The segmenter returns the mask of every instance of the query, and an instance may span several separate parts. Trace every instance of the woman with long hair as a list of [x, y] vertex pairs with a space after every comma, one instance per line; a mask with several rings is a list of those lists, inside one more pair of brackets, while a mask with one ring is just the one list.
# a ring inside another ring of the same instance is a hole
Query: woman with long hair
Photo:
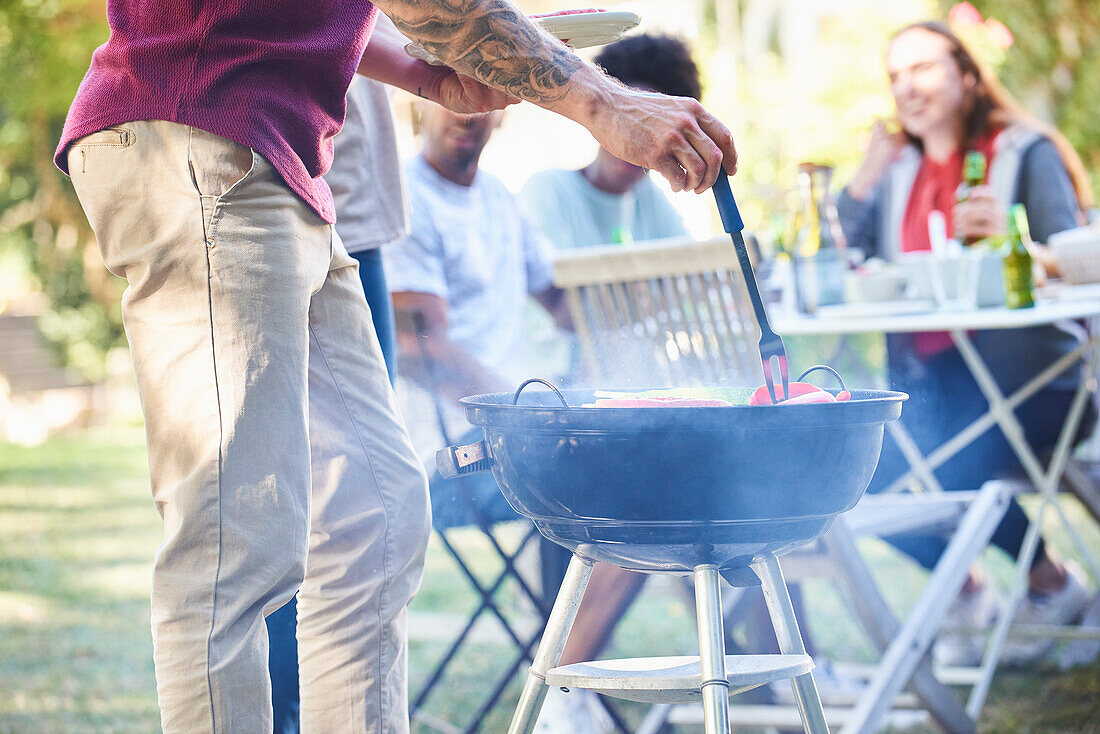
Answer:
[[[931, 250], [928, 216], [938, 210], [947, 222], [949, 237], [979, 239], [1005, 233], [1009, 204], [1023, 203], [1035, 242], [1044, 242], [1053, 233], [1080, 225], [1093, 199], [1081, 161], [1063, 136], [1026, 113], [945, 24], [925, 21], [905, 28], [892, 37], [885, 60], [901, 130], [891, 132], [883, 121], [875, 125], [865, 161], [837, 203], [840, 220], [849, 244], [890, 261], [906, 253]], [[989, 410], [985, 399], [947, 333], [923, 333], [888, 337], [889, 371], [892, 386], [911, 393], [905, 423], [925, 455]], [[1005, 394], [1013, 392], [1062, 355], [1075, 349], [1083, 336], [1067, 327], [1048, 327], [972, 333], [972, 340]], [[1080, 613], [1088, 599], [1080, 573], [1041, 542], [1029, 576], [1029, 592], [1017, 613], [1022, 622], [1067, 623]], [[1018, 460], [1000, 431], [993, 428], [936, 470], [936, 477], [946, 490], [974, 490], [990, 478], [1023, 473]], [[1016, 412], [1031, 445], [1041, 452], [1054, 446], [1077, 385], [1077, 364], [1021, 405]], [[995, 593], [974, 568], [950, 614], [958, 621], [981, 627], [991, 622], [997, 606]], [[942, 662], [973, 665], [981, 659], [980, 638], [943, 634], [933, 650]], [[1014, 557], [1018, 556], [1029, 519], [1014, 502], [993, 537], [993, 543]], [[956, 202], [966, 152], [981, 151], [989, 164], [986, 184], [972, 188], [964, 201]], [[944, 550], [943, 540], [911, 536], [890, 541], [930, 569]], [[871, 490], [881, 489], [909, 469], [898, 447], [888, 440]], [[1005, 655], [1021, 661], [1045, 654], [1052, 642], [1013, 643]], [[1050, 272], [1056, 267], [1043, 247], [1037, 246], [1038, 259]], [[1096, 419], [1091, 406], [1081, 434], [1090, 430]]]

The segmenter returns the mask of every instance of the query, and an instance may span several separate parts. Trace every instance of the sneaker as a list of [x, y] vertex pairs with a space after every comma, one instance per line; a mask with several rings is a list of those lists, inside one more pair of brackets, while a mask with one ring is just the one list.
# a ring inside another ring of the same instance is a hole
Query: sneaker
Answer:
[[[945, 627], [966, 627], [988, 630], [994, 622], [1002, 602], [1001, 596], [991, 583], [984, 583], [980, 589], [970, 594], [960, 594], [944, 616], [943, 623]], [[933, 659], [937, 665], [949, 667], [975, 667], [981, 664], [985, 646], [985, 635], [945, 631], [938, 635], [933, 645]]]
[[[819, 697], [824, 705], [851, 706], [857, 703], [866, 684], [865, 679], [851, 675], [837, 669], [829, 660], [815, 659], [813, 676]], [[795, 701], [793, 686], [790, 680], [780, 680], [769, 684], [775, 704], [783, 705], [793, 705]]]
[[613, 722], [593, 691], [582, 689], [569, 689], [568, 692], [559, 687], [551, 687], [548, 692], [534, 729], [535, 734], [606, 734], [614, 729]]
[[[1089, 596], [1084, 584], [1083, 572], [1074, 562], [1066, 561], [1066, 583], [1060, 591], [1048, 594], [1029, 592], [1020, 604], [1013, 621], [1022, 624], [1065, 625], [1075, 621], [1085, 609]], [[1037, 661], [1053, 649], [1057, 641], [1051, 638], [1024, 638], [1014, 639], [1010, 637], [1005, 643], [1002, 658], [1006, 663], [1018, 665]]]

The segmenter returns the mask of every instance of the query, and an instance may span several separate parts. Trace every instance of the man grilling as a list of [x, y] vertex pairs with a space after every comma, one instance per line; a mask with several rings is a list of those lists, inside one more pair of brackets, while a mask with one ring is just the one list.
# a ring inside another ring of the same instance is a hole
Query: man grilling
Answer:
[[[145, 416], [153, 497], [165, 524], [154, 567], [151, 617], [159, 701], [164, 732], [271, 732], [272, 719], [264, 617], [298, 593], [302, 729], [316, 732], [407, 731], [405, 610], [421, 576], [427, 531], [424, 479], [393, 398], [354, 262], [334, 232], [332, 195], [322, 178], [332, 159], [331, 137], [341, 128], [347, 86], [355, 70], [467, 113], [497, 109], [520, 97], [578, 121], [619, 156], [663, 173], [676, 189], [703, 190], [737, 159], [729, 131], [694, 102], [638, 93], [618, 86], [538, 29], [506, 0], [331, 0], [323, 4], [273, 0], [151, 4], [134, 0], [107, 0], [111, 37], [96, 51], [67, 118], [55, 160], [70, 175], [109, 269], [129, 281], [122, 308]], [[370, 35], [378, 8], [404, 33], [467, 76], [410, 59], [398, 37]]]

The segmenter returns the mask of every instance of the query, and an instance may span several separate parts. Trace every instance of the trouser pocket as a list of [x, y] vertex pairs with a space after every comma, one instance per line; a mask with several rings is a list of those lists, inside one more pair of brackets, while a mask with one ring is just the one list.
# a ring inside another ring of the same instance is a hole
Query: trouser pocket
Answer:
[[69, 168], [74, 171], [74, 163], [79, 162], [79, 170], [82, 174], [87, 172], [89, 155], [98, 150], [123, 149], [132, 146], [137, 140], [137, 136], [134, 130], [128, 127], [120, 126], [113, 126], [88, 135], [74, 141], [70, 149]]
[[190, 128], [188, 148], [188, 163], [193, 183], [199, 195], [207, 245], [212, 246], [215, 236], [218, 218], [225, 205], [257, 168], [258, 157], [251, 148], [197, 128]]
[[67, 158], [71, 179], [79, 200], [97, 240], [101, 256], [108, 270], [117, 276], [125, 278], [128, 261], [127, 256], [106, 244], [113, 241], [120, 242], [130, 239], [124, 234], [133, 223], [128, 216], [129, 211], [141, 204], [142, 190], [134, 188], [134, 178], [143, 166], [140, 142], [148, 143], [141, 131], [148, 123], [136, 122], [131, 124], [106, 128], [75, 140], [68, 149]]

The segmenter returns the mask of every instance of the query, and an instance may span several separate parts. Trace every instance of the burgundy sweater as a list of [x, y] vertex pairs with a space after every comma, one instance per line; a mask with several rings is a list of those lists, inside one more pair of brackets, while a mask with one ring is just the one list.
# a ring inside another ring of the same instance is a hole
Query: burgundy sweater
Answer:
[[335, 221], [332, 195], [322, 176], [332, 161], [332, 138], [340, 129], [345, 115], [345, 95], [373, 27], [377, 8], [365, 0], [219, 0], [199, 3], [182, 0], [107, 0], [107, 15], [112, 35], [95, 53], [69, 112], [55, 157], [56, 164], [67, 172], [66, 155], [69, 144], [87, 134], [135, 120], [163, 120], [193, 126], [248, 146], [268, 159], [290, 187], [327, 222]]

